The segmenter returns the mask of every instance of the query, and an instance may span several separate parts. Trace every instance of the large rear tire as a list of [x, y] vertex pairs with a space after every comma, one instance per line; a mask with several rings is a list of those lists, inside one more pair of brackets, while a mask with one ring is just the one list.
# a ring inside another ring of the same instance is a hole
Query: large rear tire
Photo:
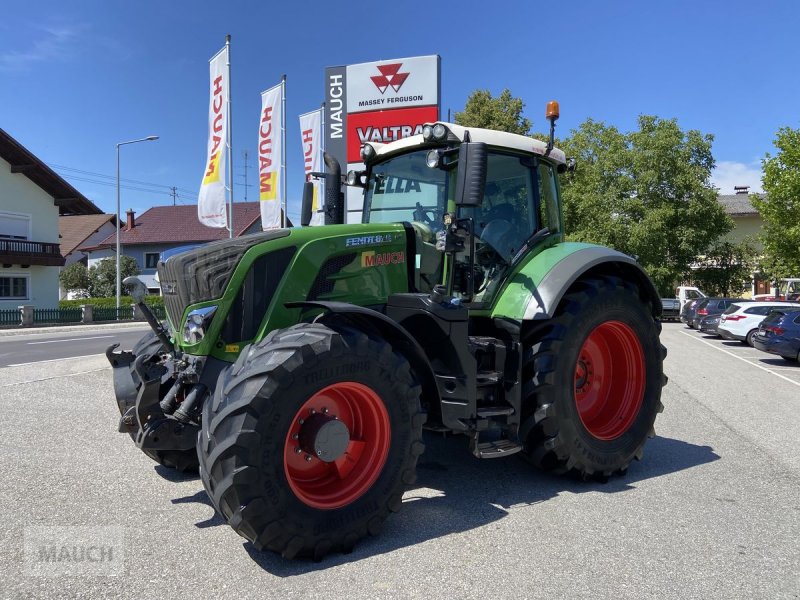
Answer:
[[[156, 462], [164, 466], [186, 473], [196, 473], [198, 469], [198, 461], [196, 451], [192, 449], [186, 450], [164, 450], [142, 449], [143, 453]], [[150, 331], [135, 344], [132, 353], [136, 356], [146, 355], [149, 360], [157, 361], [161, 360], [161, 355], [164, 351], [161, 343], [154, 332]], [[131, 375], [138, 391], [142, 382], [131, 363], [130, 369]], [[171, 379], [161, 384], [161, 398], [165, 395], [175, 381]], [[135, 440], [135, 433], [130, 433], [131, 438]]]
[[262, 342], [243, 351], [238, 362], [221, 373], [213, 400], [205, 403], [197, 449], [203, 484], [215, 508], [239, 534], [252, 542], [256, 548], [276, 551], [286, 557], [309, 556], [318, 560], [331, 551], [349, 551], [360, 538], [377, 534], [389, 513], [399, 511], [404, 488], [415, 481], [416, 460], [424, 448], [420, 435], [425, 416], [420, 407], [420, 387], [414, 379], [408, 362], [386, 342], [352, 330], [336, 331], [322, 324], [303, 324], [270, 333]]
[[561, 302], [553, 319], [529, 329], [526, 338], [526, 356], [523, 373], [523, 423], [521, 431], [525, 446], [524, 456], [541, 469], [563, 473], [571, 471], [584, 478], [603, 478], [626, 470], [632, 459], [641, 459], [646, 439], [655, 435], [653, 425], [657, 414], [663, 409], [660, 399], [663, 377], [662, 364], [664, 352], [659, 340], [658, 325], [641, 299], [635, 286], [611, 277], [579, 281]]

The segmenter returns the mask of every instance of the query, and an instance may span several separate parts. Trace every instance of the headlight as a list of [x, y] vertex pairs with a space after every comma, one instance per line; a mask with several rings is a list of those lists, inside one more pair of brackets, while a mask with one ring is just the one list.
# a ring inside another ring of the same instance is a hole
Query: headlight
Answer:
[[432, 134], [435, 140], [444, 140], [448, 132], [446, 127], [440, 123], [437, 123], [432, 130]]
[[373, 158], [376, 154], [375, 148], [369, 144], [364, 144], [361, 148], [360, 154], [363, 161], [366, 162]]
[[217, 309], [216, 305], [193, 310], [187, 315], [183, 330], [183, 341], [188, 344], [197, 344], [204, 338], [213, 317]]
[[426, 155], [426, 163], [428, 167], [433, 169], [438, 167], [440, 162], [440, 155], [438, 150], [434, 149], [429, 151]]
[[425, 125], [422, 130], [423, 139], [426, 141], [430, 141], [433, 136], [433, 129], [434, 128], [429, 125]]

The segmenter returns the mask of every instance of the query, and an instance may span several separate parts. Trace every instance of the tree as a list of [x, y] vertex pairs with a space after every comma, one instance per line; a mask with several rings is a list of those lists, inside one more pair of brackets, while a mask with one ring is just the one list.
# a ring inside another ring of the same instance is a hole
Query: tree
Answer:
[[86, 293], [90, 286], [90, 284], [87, 267], [81, 262], [76, 262], [64, 268], [59, 275], [59, 282], [66, 292], [73, 292]]
[[455, 123], [467, 127], [475, 127], [492, 129], [524, 135], [528, 135], [531, 128], [531, 121], [521, 116], [525, 105], [522, 99], [513, 97], [509, 89], [504, 89], [498, 97], [493, 98], [489, 90], [476, 90], [469, 96], [463, 112], [456, 112], [455, 117]]
[[711, 296], [731, 297], [740, 295], [749, 288], [756, 262], [757, 252], [753, 244], [748, 240], [738, 243], [723, 239], [714, 243], [697, 263], [697, 268], [693, 270], [692, 277], [695, 284]]
[[772, 279], [800, 276], [800, 130], [786, 127], [778, 130], [774, 143], [777, 151], [774, 157], [769, 154], [762, 160], [763, 175], [762, 180], [765, 196], [751, 195], [751, 201], [764, 220], [761, 237], [763, 245], [762, 271]]
[[[96, 265], [91, 267], [88, 272], [90, 297], [111, 297], [116, 295], [116, 262], [115, 258], [104, 258]], [[134, 276], [139, 274], [139, 270], [135, 260], [128, 256], [122, 255], [120, 262], [121, 281], [130, 276]]]
[[643, 115], [638, 118], [638, 130], [624, 133], [612, 126], [589, 119], [561, 143], [566, 155], [578, 159], [577, 170], [562, 179], [565, 230], [570, 239], [606, 245], [638, 258], [663, 295], [671, 295], [674, 284], [688, 275], [689, 265], [715, 241], [733, 228], [733, 223], [717, 200], [717, 192], [709, 181], [714, 162], [711, 151], [713, 136], [694, 130], [682, 131], [675, 119], [668, 120]]

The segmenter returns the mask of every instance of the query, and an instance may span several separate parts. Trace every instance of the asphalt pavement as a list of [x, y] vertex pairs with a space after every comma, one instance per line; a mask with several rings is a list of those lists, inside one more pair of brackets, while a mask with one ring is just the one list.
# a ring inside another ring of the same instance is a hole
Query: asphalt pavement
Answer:
[[[800, 424], [800, 367], [773, 363], [753, 349], [709, 339], [678, 324], [665, 324], [662, 339], [670, 351], [664, 368], [671, 379], [663, 394], [665, 410], [656, 423], [657, 436], [648, 443], [643, 460], [607, 484], [585, 483], [539, 473], [515, 458], [479, 461], [468, 454], [466, 438], [428, 435], [416, 486], [405, 494], [402, 511], [388, 520], [380, 536], [361, 541], [351, 555], [331, 555], [319, 563], [285, 560], [275, 554], [259, 552], [237, 535], [212, 511], [199, 480], [157, 466], [116, 430], [117, 416], [108, 366], [103, 356], [0, 369], [0, 542], [0, 597], [251, 598], [614, 598], [800, 598]], [[123, 568], [120, 576], [26, 576], [29, 558], [24, 552], [26, 528], [33, 526], [123, 527]]]
[[88, 328], [81, 326], [74, 326], [49, 330], [45, 328], [30, 332], [18, 329], [11, 334], [0, 336], [0, 367], [17, 366], [28, 364], [52, 362], [67, 359], [77, 359], [101, 353], [112, 343], [120, 343], [120, 347], [130, 349], [149, 329], [148, 324], [127, 324], [123, 326]]

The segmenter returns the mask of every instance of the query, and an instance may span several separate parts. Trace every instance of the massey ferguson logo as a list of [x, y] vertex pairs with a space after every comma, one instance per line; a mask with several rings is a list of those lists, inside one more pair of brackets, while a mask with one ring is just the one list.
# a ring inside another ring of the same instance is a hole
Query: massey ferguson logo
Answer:
[[410, 74], [409, 72], [399, 73], [402, 63], [392, 63], [394, 64], [380, 65], [376, 67], [380, 71], [381, 75], [371, 76], [371, 79], [381, 93], [383, 95], [390, 85], [397, 93]]

